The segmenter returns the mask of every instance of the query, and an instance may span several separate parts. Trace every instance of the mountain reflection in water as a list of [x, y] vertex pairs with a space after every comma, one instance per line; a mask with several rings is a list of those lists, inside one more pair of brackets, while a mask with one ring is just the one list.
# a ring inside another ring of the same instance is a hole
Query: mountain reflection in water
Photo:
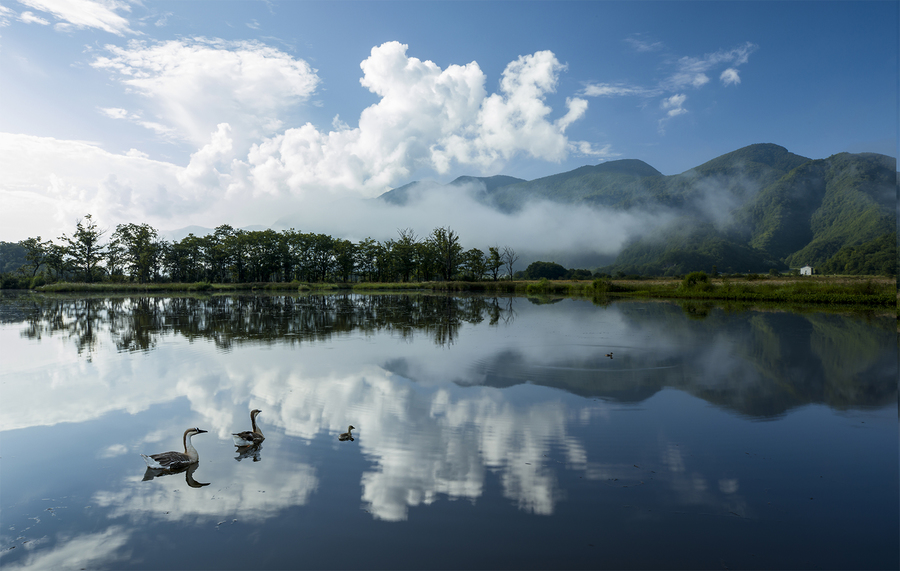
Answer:
[[[753, 312], [749, 316], [704, 308], [702, 320], [684, 318], [698, 313], [690, 303], [683, 312], [675, 303], [617, 303], [616, 308], [629, 323], [629, 334], [646, 340], [646, 345], [618, 351], [615, 360], [606, 358], [615, 344], [591, 347], [565, 358], [543, 357], [539, 360], [526, 349], [513, 348], [480, 357], [456, 383], [500, 387], [529, 383], [563, 389], [578, 395], [627, 402], [641, 402], [666, 386], [675, 388], [751, 417], [774, 417], [804, 404], [821, 403], [837, 408], [881, 406], [896, 401], [897, 387], [893, 377], [897, 364], [890, 321], [827, 313]], [[348, 335], [386, 333], [404, 340], [422, 334], [439, 346], [453, 345], [463, 324], [509, 324], [518, 314], [510, 298], [432, 295], [267, 295], [184, 297], [126, 296], [75, 298], [33, 296], [18, 305], [18, 311], [1, 313], [0, 319], [27, 324], [20, 334], [30, 339], [59, 334], [73, 341], [79, 352], [88, 355], [101, 343], [112, 342], [118, 351], [150, 351], [166, 334], [213, 341], [219, 349], [229, 350], [236, 344], [259, 343], [299, 345]], [[385, 363], [385, 369], [407, 377], [413, 374], [401, 359]]]
[[[180, 565], [191, 568], [386, 567], [722, 567], [897, 566], [897, 496], [897, 342], [893, 320], [840, 314], [687, 309], [667, 302], [617, 302], [597, 307], [584, 299], [537, 305], [521, 298], [427, 295], [69, 296], [0, 295], [0, 342], [5, 346], [0, 431], [3, 437], [4, 530], [0, 530], [0, 557], [5, 569], [55, 567], [143, 568], [162, 545], [188, 553]], [[211, 437], [195, 443], [201, 458], [184, 476], [146, 474], [137, 451], [178, 437], [181, 425], [208, 427]], [[259, 448], [234, 449], [231, 433], [246, 429], [248, 409], [264, 409], [266, 440]], [[69, 518], [46, 517], [43, 500], [65, 496]], [[354, 442], [338, 441], [352, 421]], [[866, 542], [865, 561], [852, 546]]]

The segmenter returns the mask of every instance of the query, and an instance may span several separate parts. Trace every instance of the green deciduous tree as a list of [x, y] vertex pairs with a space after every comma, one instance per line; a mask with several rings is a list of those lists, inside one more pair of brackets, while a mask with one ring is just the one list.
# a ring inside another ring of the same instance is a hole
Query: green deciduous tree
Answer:
[[428, 241], [434, 252], [438, 266], [438, 270], [439, 274], [443, 280], [448, 281], [453, 279], [461, 262], [462, 247], [459, 243], [459, 237], [457, 233], [449, 228], [438, 227], [434, 229]]
[[475, 281], [483, 279], [488, 270], [487, 259], [484, 253], [479, 248], [472, 248], [463, 253], [462, 258], [462, 265], [466, 278]]
[[410, 229], [398, 230], [399, 236], [398, 240], [392, 242], [390, 250], [393, 258], [393, 268], [401, 282], [408, 282], [416, 269], [417, 254], [416, 247], [418, 239], [415, 233]]
[[91, 214], [87, 214], [84, 219], [77, 220], [75, 233], [70, 237], [64, 234], [60, 239], [67, 244], [66, 251], [73, 267], [81, 279], [89, 283], [100, 277], [101, 264], [104, 258], [105, 246], [100, 243], [101, 238], [105, 231], [99, 229], [93, 220]]
[[40, 235], [35, 238], [29, 238], [18, 243], [25, 249], [25, 257], [27, 264], [22, 266], [19, 271], [30, 272], [30, 278], [35, 278], [42, 265], [46, 264], [46, 260], [49, 248], [52, 244], [52, 241], [42, 242]]
[[[108, 260], [112, 261], [115, 257], [110, 254], [121, 250], [124, 268], [134, 282], [143, 283], [151, 281], [153, 277], [153, 269], [158, 266], [158, 257], [160, 253], [158, 233], [155, 229], [147, 224], [139, 224], [130, 223], [118, 225], [112, 237], [108, 250]], [[109, 263], [110, 274], [114, 273], [113, 264]]]
[[487, 272], [491, 277], [493, 281], [497, 281], [499, 278], [500, 272], [503, 267], [504, 263], [502, 255], [498, 246], [489, 247], [489, 253], [487, 259]]

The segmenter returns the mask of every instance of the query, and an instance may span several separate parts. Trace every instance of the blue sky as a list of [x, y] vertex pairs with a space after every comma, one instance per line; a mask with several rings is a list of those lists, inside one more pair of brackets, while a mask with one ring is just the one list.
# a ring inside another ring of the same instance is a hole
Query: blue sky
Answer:
[[[125, 222], [146, 222], [162, 230], [192, 225], [271, 225], [287, 211], [317, 212], [301, 221], [305, 231], [342, 232], [328, 220], [345, 205], [417, 179], [447, 182], [460, 175], [507, 175], [531, 179], [607, 160], [638, 158], [672, 175], [749, 144], [769, 142], [814, 159], [845, 151], [898, 154], [898, 2], [157, 2], [42, 0], [0, 2], [0, 238], [15, 241], [39, 234], [55, 238], [89, 212], [108, 229]], [[445, 217], [423, 216], [423, 224], [465, 224], [449, 211]], [[403, 221], [391, 219], [384, 227], [392, 234]]]

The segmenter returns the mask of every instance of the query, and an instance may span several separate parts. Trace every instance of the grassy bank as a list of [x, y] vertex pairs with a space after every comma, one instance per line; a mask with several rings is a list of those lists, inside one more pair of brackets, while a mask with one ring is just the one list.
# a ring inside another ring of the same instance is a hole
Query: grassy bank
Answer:
[[139, 284], [131, 283], [55, 283], [35, 288], [41, 292], [115, 292], [119, 293], [136, 292], [158, 293], [175, 292], [281, 291], [320, 292], [352, 291], [363, 292], [388, 291], [429, 291], [532, 295], [544, 294], [592, 297], [635, 297], [762, 302], [857, 305], [900, 308], [895, 280], [891, 278], [825, 277], [769, 277], [751, 276], [739, 278], [710, 278], [697, 272], [682, 279], [665, 278], [634, 280], [597, 279], [590, 281], [552, 281], [544, 279], [537, 281], [438, 282], [398, 283], [311, 284], [298, 282], [280, 283], [214, 284], [204, 282]]
[[621, 280], [599, 279], [588, 281], [552, 281], [544, 279], [537, 281], [459, 282], [428, 282], [417, 284], [358, 284], [353, 286], [354, 291], [415, 289], [432, 291], [577, 296], [639, 297], [673, 299], [720, 300], [726, 301], [856, 305], [882, 307], [899, 307], [895, 280], [891, 278], [821, 277], [770, 278], [754, 276], [749, 278], [725, 278], [709, 279], [687, 283], [685, 279], [666, 278], [638, 280]]
[[552, 293], [574, 295], [604, 295], [608, 296], [760, 302], [857, 305], [881, 307], [898, 307], [898, 300], [895, 280], [890, 278], [850, 278], [832, 277], [796, 278], [743, 278], [699, 279], [689, 280], [692, 274], [682, 279], [618, 280], [595, 280], [591, 282], [534, 282], [526, 286], [526, 293]]
[[213, 284], [206, 282], [182, 283], [93, 283], [59, 282], [38, 287], [34, 289], [39, 292], [60, 293], [80, 292], [89, 293], [118, 293], [141, 292], [151, 293], [186, 292], [244, 291], [265, 290], [296, 291], [301, 284], [297, 282], [287, 283], [256, 283], [234, 284]]

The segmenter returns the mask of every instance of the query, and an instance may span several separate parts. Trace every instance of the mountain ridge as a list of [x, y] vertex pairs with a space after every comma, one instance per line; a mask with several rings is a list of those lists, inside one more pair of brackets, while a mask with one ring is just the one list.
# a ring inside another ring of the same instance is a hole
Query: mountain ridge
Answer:
[[[586, 166], [529, 181], [518, 180], [504, 185], [505, 179], [492, 177], [494, 184], [470, 195], [474, 199], [503, 213], [514, 213], [532, 201], [540, 200], [615, 211], [672, 213], [674, 222], [665, 227], [653, 228], [624, 246], [613, 264], [600, 269], [609, 273], [680, 274], [695, 270], [727, 272], [762, 272], [806, 265], [825, 265], [840, 252], [852, 247], [857, 254], [888, 242], [881, 237], [896, 230], [897, 159], [875, 153], [840, 153], [824, 159], [812, 159], [792, 153], [784, 147], [770, 143], [758, 143], [732, 151], [676, 175], [662, 175], [657, 169], [639, 159], [624, 159]], [[416, 186], [419, 193], [442, 192], [449, 187], [458, 192], [460, 179], [482, 181], [477, 177], [460, 177], [448, 185], [410, 183], [400, 189]], [[896, 246], [891, 256], [880, 256], [876, 273], [896, 273]], [[893, 268], [882, 260], [894, 259]]]

